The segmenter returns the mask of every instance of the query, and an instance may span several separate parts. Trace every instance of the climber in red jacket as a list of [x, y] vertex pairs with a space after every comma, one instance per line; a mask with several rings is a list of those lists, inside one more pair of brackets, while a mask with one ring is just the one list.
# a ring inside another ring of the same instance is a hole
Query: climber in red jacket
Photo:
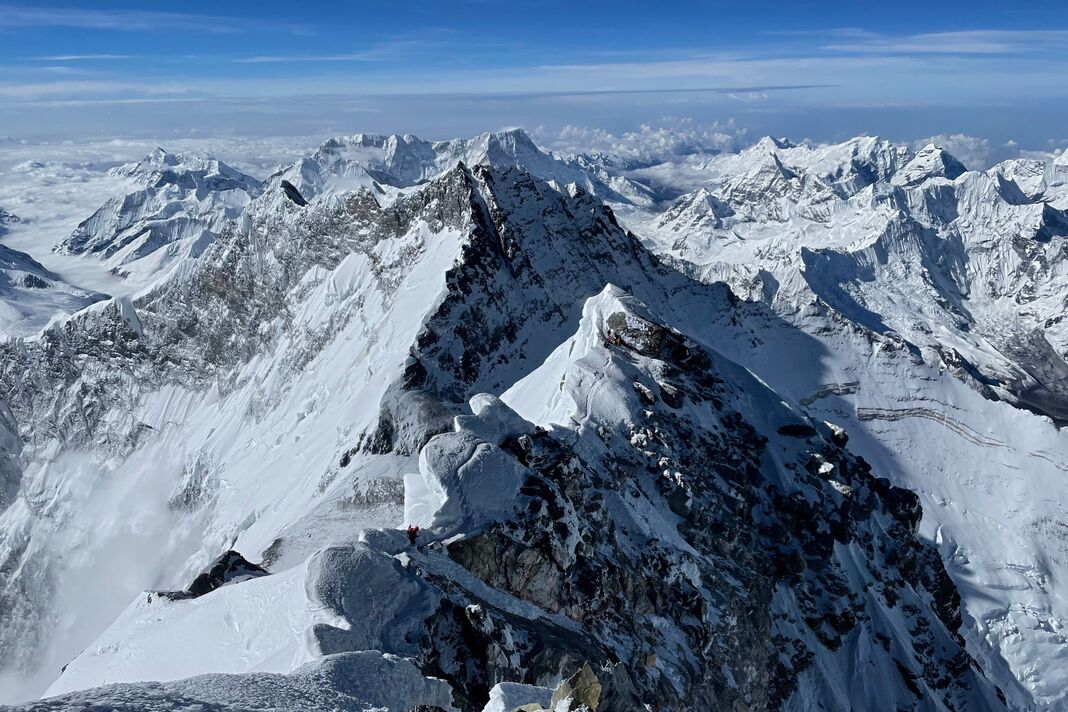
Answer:
[[415, 546], [416, 542], [419, 532], [419, 527], [414, 525], [410, 525], [407, 529], [407, 534], [409, 541], [412, 546]]

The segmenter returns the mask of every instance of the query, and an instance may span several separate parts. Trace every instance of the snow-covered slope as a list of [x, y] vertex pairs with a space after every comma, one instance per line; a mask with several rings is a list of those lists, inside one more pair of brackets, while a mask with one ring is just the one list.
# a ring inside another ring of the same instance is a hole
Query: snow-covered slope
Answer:
[[0, 244], [0, 337], [19, 337], [33, 335], [57, 315], [72, 314], [106, 296], [67, 284], [60, 276], [47, 269], [28, 254]]
[[[106, 205], [86, 222], [80, 250], [118, 260], [139, 288], [56, 321], [36, 338], [0, 343], [0, 680], [13, 697], [54, 694], [40, 709], [155, 709], [170, 704], [244, 710], [270, 699], [275, 709], [494, 709], [597, 689], [602, 709], [855, 709], [992, 710], [1064, 705], [1061, 630], [1068, 615], [1056, 577], [1063, 569], [1064, 435], [1038, 411], [1056, 415], [1064, 333], [1055, 318], [1064, 263], [1058, 166], [1006, 163], [986, 173], [962, 172], [944, 150], [910, 151], [873, 138], [820, 147], [767, 139], [739, 154], [694, 154], [671, 181], [652, 182], [656, 167], [543, 153], [520, 130], [434, 143], [411, 137], [339, 137], [261, 184], [216, 162], [161, 152], [116, 172], [146, 188]], [[191, 585], [198, 572], [233, 550], [270, 572], [207, 591]], [[186, 218], [211, 236], [200, 244], [175, 226]], [[158, 250], [140, 240], [155, 224], [166, 234]], [[421, 525], [415, 548], [400, 527]]]
[[707, 280], [724, 279], [741, 295], [788, 305], [815, 296], [852, 322], [880, 333], [895, 332], [922, 349], [929, 360], [953, 363], [976, 374], [975, 381], [992, 394], [1062, 421], [1067, 414], [1068, 336], [1062, 317], [1066, 303], [1060, 286], [1068, 274], [1063, 236], [1068, 235], [1068, 213], [1057, 207], [1061, 188], [1054, 183], [1037, 182], [1037, 167], [1016, 162], [984, 172], [968, 172], [944, 150], [929, 146], [906, 162], [907, 153], [870, 138], [830, 147], [781, 147], [768, 138], [740, 154], [709, 163], [707, 184], [679, 198], [665, 212], [648, 214], [630, 209], [626, 219], [666, 256], [680, 260], [686, 270]]

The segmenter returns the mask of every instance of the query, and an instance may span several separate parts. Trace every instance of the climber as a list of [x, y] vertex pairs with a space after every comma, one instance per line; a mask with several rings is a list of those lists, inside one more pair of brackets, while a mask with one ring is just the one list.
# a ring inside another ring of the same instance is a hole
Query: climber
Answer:
[[407, 529], [407, 534], [409, 541], [412, 546], [416, 546], [416, 542], [419, 532], [419, 527], [414, 525], [410, 525]]

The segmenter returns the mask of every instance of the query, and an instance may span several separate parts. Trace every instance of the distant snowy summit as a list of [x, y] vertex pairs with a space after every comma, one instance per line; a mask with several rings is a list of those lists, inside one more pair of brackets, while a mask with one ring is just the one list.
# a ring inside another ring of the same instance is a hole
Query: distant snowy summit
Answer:
[[67, 253], [99, 255], [113, 271], [141, 282], [147, 282], [158, 275], [178, 272], [187, 260], [198, 257], [227, 222], [236, 219], [260, 191], [260, 182], [219, 161], [172, 153], [157, 149], [140, 162], [112, 169], [112, 175], [130, 178], [139, 188], [128, 194], [112, 198], [84, 221], [56, 249]]

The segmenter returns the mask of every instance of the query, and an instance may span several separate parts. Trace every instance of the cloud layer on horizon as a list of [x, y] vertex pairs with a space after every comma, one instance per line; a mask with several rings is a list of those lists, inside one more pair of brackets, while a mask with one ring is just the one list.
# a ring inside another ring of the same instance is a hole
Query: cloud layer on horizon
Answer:
[[[447, 117], [443, 132], [477, 128], [465, 101], [481, 109], [483, 124], [542, 123], [556, 112], [556, 126], [590, 122], [615, 110], [621, 118], [611, 131], [632, 131], [652, 117], [674, 112], [706, 122], [744, 115], [748, 124], [773, 128], [792, 116], [802, 116], [801, 130], [823, 140], [861, 131], [884, 131], [893, 116], [906, 136], [981, 132], [1002, 143], [1010, 138], [1038, 149], [1062, 137], [1052, 117], [1068, 107], [1068, 31], [1056, 28], [875, 32], [863, 27], [756, 29], [737, 37], [711, 34], [705, 47], [689, 42], [547, 42], [406, 22], [337, 44], [337, 29], [313, 14], [293, 20], [268, 11], [244, 18], [211, 13], [81, 7], [43, 8], [0, 3], [0, 42], [21, 32], [56, 33], [57, 42], [29, 53], [0, 48], [0, 135], [95, 135], [111, 127], [115, 136], [141, 129], [230, 132], [248, 124], [257, 135], [265, 132], [264, 117], [274, 117], [280, 133], [300, 133], [350, 121], [353, 115], [377, 114], [377, 125], [391, 116], [407, 131], [413, 109]], [[57, 41], [70, 32], [89, 42], [75, 47]], [[190, 45], [169, 38], [176, 35], [198, 39]], [[167, 38], [168, 42], [143, 42], [145, 36]]]

